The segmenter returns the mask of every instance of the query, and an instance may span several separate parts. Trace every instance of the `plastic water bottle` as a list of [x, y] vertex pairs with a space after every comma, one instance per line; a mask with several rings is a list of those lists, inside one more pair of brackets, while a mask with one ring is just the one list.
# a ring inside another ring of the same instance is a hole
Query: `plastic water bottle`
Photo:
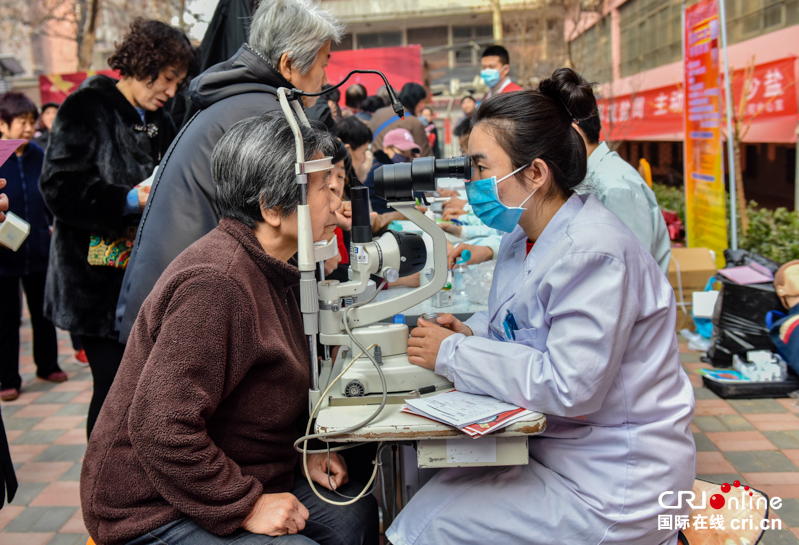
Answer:
[[454, 291], [457, 296], [466, 296], [465, 279], [464, 274], [468, 269], [466, 264], [471, 258], [471, 254], [469, 250], [464, 250], [461, 255], [456, 261], [455, 267], [453, 268], [454, 284]]
[[[426, 249], [427, 255], [425, 266], [420, 273], [420, 286], [423, 286], [427, 284], [431, 281], [433, 274], [433, 244], [432, 237], [424, 231], [422, 237]], [[435, 214], [429, 209], [425, 212], [425, 216], [432, 221], [435, 222]]]

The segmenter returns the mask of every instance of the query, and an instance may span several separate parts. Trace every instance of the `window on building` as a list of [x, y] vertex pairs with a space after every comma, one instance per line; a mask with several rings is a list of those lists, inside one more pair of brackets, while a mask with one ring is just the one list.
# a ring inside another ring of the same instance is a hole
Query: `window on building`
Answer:
[[799, 24], [799, 0], [726, 0], [729, 43], [733, 44], [745, 40], [792, 25]]
[[621, 50], [620, 72], [623, 77], [679, 60], [681, 56], [681, 2], [674, 0], [630, 0], [619, 8], [620, 20]]
[[341, 40], [338, 44], [331, 43], [331, 51], [336, 51], [349, 50], [353, 49], [353, 38], [351, 34], [346, 34]]
[[438, 26], [436, 27], [414, 28], [407, 30], [407, 44], [418, 44], [422, 47], [424, 60], [427, 61], [429, 69], [436, 69], [448, 66], [448, 52], [446, 47], [448, 44], [448, 26]]
[[487, 45], [493, 42], [493, 27], [490, 25], [478, 25], [474, 26], [452, 26], [455, 60], [456, 65], [467, 66], [471, 66], [479, 64], [479, 52], [469, 43], [472, 42], [480, 46]]
[[358, 49], [363, 49], [383, 47], [402, 46], [402, 31], [390, 32], [386, 32], [364, 33], [359, 33], [357, 36], [357, 41]]
[[611, 81], [612, 75], [611, 30], [610, 17], [608, 16], [599, 21], [571, 42], [571, 59], [574, 65], [583, 76], [590, 80], [600, 82]]

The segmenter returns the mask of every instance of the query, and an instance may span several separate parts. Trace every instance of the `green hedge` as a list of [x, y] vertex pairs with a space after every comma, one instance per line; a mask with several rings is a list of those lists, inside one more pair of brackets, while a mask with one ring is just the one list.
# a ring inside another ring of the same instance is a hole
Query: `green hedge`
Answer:
[[[759, 208], [755, 201], [749, 201], [747, 208], [747, 214], [749, 221], [749, 227], [746, 237], [742, 236], [739, 221], [738, 226], [738, 243], [739, 247], [767, 257], [777, 262], [782, 263], [799, 258], [799, 213], [781, 207], [774, 210]], [[681, 220], [685, 223], [685, 196], [683, 188], [675, 188], [655, 183], [653, 188], [661, 208], [677, 212]], [[728, 206], [728, 233], [730, 226]]]
[[681, 187], [677, 188], [657, 183], [653, 183], [653, 189], [658, 203], [662, 209], [669, 210], [677, 213], [680, 220], [685, 224], [685, 190]]
[[756, 201], [749, 201], [747, 208], [747, 215], [749, 219], [748, 231], [745, 237], [741, 236], [740, 221], [738, 226], [739, 238], [739, 247], [767, 257], [780, 263], [784, 263], [791, 260], [799, 259], [799, 214], [782, 207], [773, 210], [758, 208]]

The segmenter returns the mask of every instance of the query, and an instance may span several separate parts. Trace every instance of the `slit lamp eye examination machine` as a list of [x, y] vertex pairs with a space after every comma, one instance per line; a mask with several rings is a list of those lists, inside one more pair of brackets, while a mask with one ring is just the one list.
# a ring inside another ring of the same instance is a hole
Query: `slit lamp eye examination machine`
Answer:
[[[279, 103], [294, 133], [296, 149], [296, 181], [302, 190], [298, 209], [298, 267], [300, 271], [300, 304], [310, 357], [309, 421], [306, 435], [295, 441], [295, 448], [303, 454], [341, 450], [357, 446], [359, 441], [402, 441], [443, 437], [448, 434], [459, 439], [465, 434], [416, 416], [400, 413], [399, 408], [404, 399], [449, 381], [432, 371], [409, 363], [407, 354], [409, 330], [405, 323], [387, 323], [394, 316], [432, 297], [444, 287], [448, 279], [447, 242], [444, 232], [435, 222], [417, 209], [414, 192], [435, 192], [437, 178], [471, 179], [471, 167], [469, 157], [442, 159], [426, 157], [378, 168], [374, 177], [376, 194], [429, 236], [428, 247], [420, 234], [390, 231], [373, 240], [371, 227], [369, 189], [361, 184], [351, 186], [352, 216], [349, 281], [324, 280], [323, 262], [337, 254], [337, 241], [313, 241], [311, 211], [307, 202], [308, 173], [331, 168], [331, 157], [306, 162], [300, 125], [309, 123], [298, 100], [303, 96], [319, 96], [323, 93], [308, 93], [295, 89], [279, 88]], [[429, 282], [399, 296], [379, 301], [373, 301], [385, 284], [424, 270]], [[373, 433], [359, 436], [373, 421], [396, 417], [404, 419], [398, 435]], [[342, 85], [355, 73], [375, 74], [383, 78], [397, 117], [404, 118], [404, 110], [384, 75], [374, 70], [352, 70], [334, 89]], [[516, 433], [514, 455], [509, 463], [527, 463], [527, 433]], [[310, 433], [311, 426], [320, 411], [337, 424]], [[320, 439], [328, 443], [327, 449], [310, 450], [307, 443], [312, 439]], [[432, 435], [414, 431], [417, 422], [420, 427], [437, 427]], [[317, 349], [317, 341], [324, 347], [320, 367]], [[372, 478], [362, 493], [372, 484], [379, 464], [377, 459]], [[334, 346], [340, 347], [334, 362], [331, 354]], [[344, 443], [331, 448], [331, 443]]]

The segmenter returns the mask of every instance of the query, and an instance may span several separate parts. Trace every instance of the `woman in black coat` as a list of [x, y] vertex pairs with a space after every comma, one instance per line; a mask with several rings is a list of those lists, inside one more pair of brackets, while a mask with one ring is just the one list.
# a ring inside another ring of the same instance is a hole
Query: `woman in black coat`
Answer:
[[33, 331], [33, 352], [38, 378], [55, 382], [63, 382], [68, 378], [58, 365], [57, 334], [52, 322], [43, 315], [46, 273], [49, 259], [51, 217], [38, 188], [45, 152], [31, 140], [38, 111], [34, 103], [25, 95], [18, 93], [8, 93], [0, 97], [0, 138], [7, 140], [27, 140], [0, 168], [0, 176], [9, 182], [7, 189], [12, 211], [30, 225], [30, 232], [17, 251], [0, 247], [0, 321], [0, 401], [12, 401], [20, 395], [22, 380], [19, 371], [21, 296], [21, 285], [24, 290], [30, 314], [30, 320]]
[[175, 127], [169, 115], [162, 110], [164, 103], [173, 96], [196, 63], [192, 47], [183, 32], [159, 22], [137, 19], [108, 63], [122, 75], [120, 82], [105, 76], [93, 76], [63, 102], [53, 125], [40, 183], [42, 194], [55, 219], [46, 290], [45, 313], [61, 328], [80, 335], [93, 374], [94, 390], [87, 425], [90, 433], [125, 350], [114, 329], [114, 313], [130, 249], [149, 189], [137, 185], [150, 176], [175, 137]]

